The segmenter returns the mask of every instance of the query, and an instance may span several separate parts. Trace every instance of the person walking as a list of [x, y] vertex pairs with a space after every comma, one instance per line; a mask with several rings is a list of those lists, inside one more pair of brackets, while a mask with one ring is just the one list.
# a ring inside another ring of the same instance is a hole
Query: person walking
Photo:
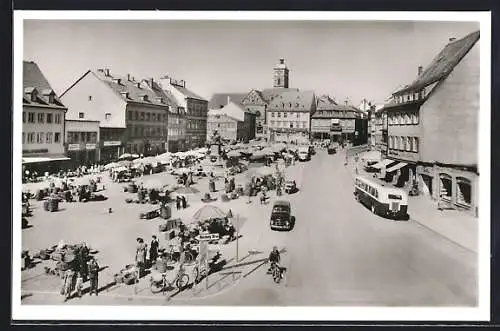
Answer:
[[181, 200], [180, 196], [176, 196], [176, 209], [179, 210], [180, 210], [181, 206]]
[[94, 293], [97, 297], [98, 295], [98, 278], [99, 266], [95, 258], [93, 257], [92, 257], [88, 265], [89, 272], [90, 286], [90, 290], [89, 295], [91, 295]]
[[150, 249], [149, 251], [150, 263], [152, 267], [155, 264], [158, 257], [158, 253], [159, 243], [156, 236], [154, 234], [152, 237], [152, 240], [150, 244]]
[[135, 258], [137, 270], [138, 270], [138, 274], [137, 279], [139, 279], [142, 275], [144, 270], [146, 258], [147, 250], [147, 246], [142, 238], [137, 238], [137, 242], [138, 244], [136, 250], [136, 254]]
[[64, 295], [64, 302], [66, 302], [71, 296], [73, 281], [75, 273], [74, 272], [70, 267], [69, 269], [64, 272], [63, 279], [63, 286], [60, 294]]
[[182, 207], [183, 209], [187, 208], [187, 200], [185, 196], [182, 196], [181, 199], [182, 203]]
[[85, 282], [86, 282], [88, 278], [88, 264], [87, 266], [89, 255], [89, 250], [86, 243], [84, 241], [77, 255], [78, 259], [77, 263], [78, 262], [80, 269], [80, 273], [84, 283]]

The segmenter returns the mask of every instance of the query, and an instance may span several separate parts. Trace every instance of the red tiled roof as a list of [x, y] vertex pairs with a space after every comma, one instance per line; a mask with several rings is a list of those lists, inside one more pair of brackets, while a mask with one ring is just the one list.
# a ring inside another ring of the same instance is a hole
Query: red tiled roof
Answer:
[[[23, 85], [24, 91], [23, 100], [23, 104], [47, 106], [57, 108], [66, 108], [55, 93], [47, 80], [36, 63], [32, 61], [23, 61]], [[54, 102], [50, 104], [49, 95], [54, 94]], [[36, 99], [32, 101], [31, 94], [36, 90]]]
[[309, 112], [314, 109], [315, 105], [315, 96], [313, 91], [308, 91], [288, 90], [280, 93], [276, 96], [269, 103], [269, 110], [294, 111], [300, 111]]
[[207, 101], [207, 100], [184, 87], [176, 85], [171, 85], [175, 88], [187, 98], [195, 99], [203, 101]]
[[221, 107], [226, 106], [228, 103], [228, 98], [229, 96], [230, 101], [238, 104], [242, 104], [243, 99], [247, 96], [248, 93], [215, 93], [217, 94], [213, 94], [209, 102], [208, 107], [212, 109], [217, 109]]
[[480, 32], [476, 31], [459, 40], [448, 43], [443, 50], [435, 57], [431, 63], [425, 70], [413, 83], [394, 93], [396, 95], [404, 93], [404, 92], [417, 91], [427, 86], [444, 79], [452, 72], [455, 67], [476, 43], [480, 37]]
[[[103, 71], [98, 70], [93, 72], [101, 80], [124, 99], [124, 100], [138, 103], [162, 106], [166, 107], [170, 104], [169, 99], [163, 100], [163, 104], [158, 98], [160, 97], [157, 93], [150, 89], [145, 81], [137, 81], [133, 80], [128, 77], [113, 74], [111, 73], [108, 77]], [[147, 96], [147, 100], [144, 100], [144, 96]]]

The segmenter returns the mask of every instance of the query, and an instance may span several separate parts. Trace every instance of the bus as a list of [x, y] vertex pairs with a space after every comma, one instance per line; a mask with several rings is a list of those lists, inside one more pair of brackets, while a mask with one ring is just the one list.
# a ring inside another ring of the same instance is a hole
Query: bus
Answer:
[[391, 218], [409, 220], [408, 209], [408, 197], [406, 192], [400, 188], [387, 187], [374, 181], [358, 176], [355, 179], [355, 191], [354, 193], [356, 200], [368, 207], [374, 214]]

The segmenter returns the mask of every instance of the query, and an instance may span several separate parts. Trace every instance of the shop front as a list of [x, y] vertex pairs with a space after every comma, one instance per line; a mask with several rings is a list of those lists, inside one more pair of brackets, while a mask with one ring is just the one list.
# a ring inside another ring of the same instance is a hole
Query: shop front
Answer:
[[122, 142], [118, 140], [113, 140], [109, 141], [103, 141], [100, 150], [100, 159], [101, 163], [106, 163], [111, 162], [118, 159], [120, 155], [124, 153], [124, 147], [122, 146]]
[[71, 160], [70, 162], [72, 167], [75, 168], [82, 165], [88, 166], [96, 164], [99, 162], [99, 143], [81, 143], [77, 143], [67, 144], [67, 155]]
[[450, 209], [456, 209], [465, 211], [476, 217], [478, 204], [477, 188], [479, 177], [475, 171], [468, 169], [446, 166], [435, 164], [431, 164], [417, 166], [417, 176], [419, 184], [420, 192], [438, 202], [439, 208]]
[[70, 166], [69, 162], [70, 158], [63, 154], [49, 154], [47, 149], [41, 149], [23, 150], [22, 161], [23, 176], [23, 180], [26, 178], [30, 178], [42, 176], [47, 172], [50, 173], [55, 173], [62, 169], [66, 169]]

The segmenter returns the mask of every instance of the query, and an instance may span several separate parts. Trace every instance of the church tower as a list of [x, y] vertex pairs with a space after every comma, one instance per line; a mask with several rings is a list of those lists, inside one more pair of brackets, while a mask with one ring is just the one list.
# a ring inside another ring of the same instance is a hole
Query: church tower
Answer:
[[280, 60], [279, 64], [275, 65], [273, 71], [274, 71], [273, 78], [273, 87], [276, 88], [289, 88], [289, 70], [285, 63], [284, 59], [280, 59]]

